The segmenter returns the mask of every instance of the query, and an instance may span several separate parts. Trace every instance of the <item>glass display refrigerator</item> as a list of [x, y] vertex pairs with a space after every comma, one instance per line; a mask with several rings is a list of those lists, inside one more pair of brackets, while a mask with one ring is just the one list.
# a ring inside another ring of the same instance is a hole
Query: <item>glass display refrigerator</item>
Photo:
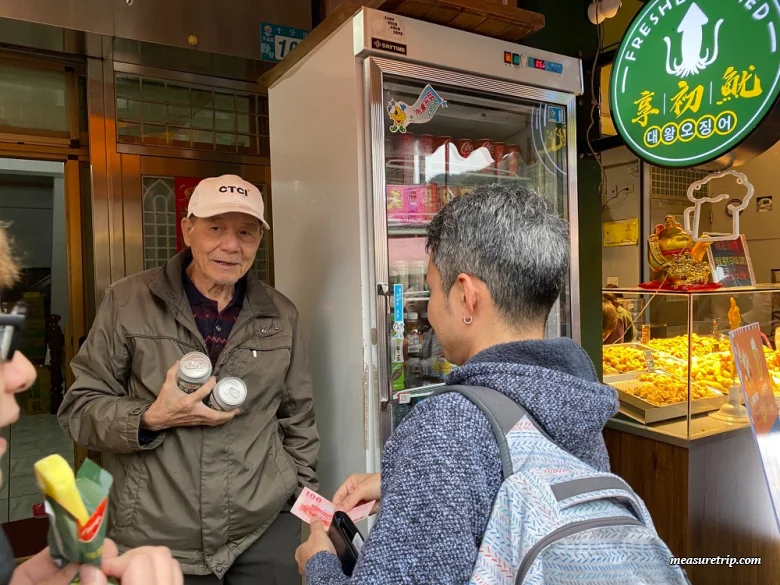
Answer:
[[481, 185], [496, 183], [537, 190], [571, 226], [571, 267], [564, 291], [550, 316], [545, 335], [579, 338], [575, 102], [583, 87], [579, 60], [364, 8], [349, 17], [324, 38], [297, 47], [296, 61], [283, 66], [269, 85], [275, 286], [296, 304], [308, 346], [322, 446], [320, 470], [323, 494], [329, 495], [349, 473], [378, 470], [380, 448], [413, 406], [440, 386], [452, 368], [428, 322], [426, 225], [445, 204]]

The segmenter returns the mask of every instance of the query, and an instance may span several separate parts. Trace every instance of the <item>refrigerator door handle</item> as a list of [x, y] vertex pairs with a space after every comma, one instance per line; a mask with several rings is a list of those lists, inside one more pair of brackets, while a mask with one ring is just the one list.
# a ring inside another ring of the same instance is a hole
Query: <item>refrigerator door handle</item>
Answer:
[[[381, 307], [377, 307], [379, 311], [383, 311], [382, 314], [387, 315], [389, 308], [389, 299], [391, 298], [392, 294], [390, 285], [386, 283], [377, 283], [377, 295], [384, 300], [384, 305]], [[380, 382], [380, 409], [386, 409], [391, 400], [389, 388], [389, 383], [385, 384]], [[385, 332], [386, 336], [387, 324], [380, 321], [380, 330]], [[380, 355], [386, 355], [386, 351], [384, 351], [380, 348]], [[382, 344], [386, 349], [386, 341]]]

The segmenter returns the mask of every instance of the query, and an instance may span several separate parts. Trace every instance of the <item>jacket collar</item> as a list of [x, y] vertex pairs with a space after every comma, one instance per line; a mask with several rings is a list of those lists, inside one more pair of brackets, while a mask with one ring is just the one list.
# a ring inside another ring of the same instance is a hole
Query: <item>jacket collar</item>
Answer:
[[[149, 285], [151, 292], [167, 303], [181, 322], [199, 335], [184, 288], [182, 276], [184, 268], [192, 261], [192, 252], [188, 249], [177, 254], [164, 264], [152, 279]], [[242, 309], [235, 327], [242, 322], [258, 317], [279, 317], [279, 312], [262, 283], [249, 272], [246, 276], [245, 298]]]

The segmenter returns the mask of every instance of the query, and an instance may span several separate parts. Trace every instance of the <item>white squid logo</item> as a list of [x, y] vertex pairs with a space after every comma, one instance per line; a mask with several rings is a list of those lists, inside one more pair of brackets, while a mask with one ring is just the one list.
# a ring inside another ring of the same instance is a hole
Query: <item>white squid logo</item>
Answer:
[[682, 20], [676, 32], [681, 33], [681, 60], [679, 64], [675, 57], [673, 65], [670, 63], [672, 47], [672, 43], [669, 37], [664, 38], [667, 48], [666, 70], [670, 74], [683, 78], [691, 75], [695, 75], [704, 70], [716, 60], [718, 55], [718, 34], [724, 19], [720, 19], [715, 25], [714, 34], [714, 43], [712, 55], [710, 58], [710, 50], [706, 49], [702, 57], [703, 35], [703, 26], [710, 21], [696, 3], [693, 3]]

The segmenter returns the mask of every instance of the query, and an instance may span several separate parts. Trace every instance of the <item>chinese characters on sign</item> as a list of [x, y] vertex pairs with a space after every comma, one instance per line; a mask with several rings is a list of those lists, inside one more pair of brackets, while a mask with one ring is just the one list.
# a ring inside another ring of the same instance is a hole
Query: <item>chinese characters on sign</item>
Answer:
[[261, 59], [265, 61], [278, 62], [288, 55], [294, 48], [298, 46], [307, 35], [309, 31], [302, 29], [266, 23], [261, 23]]
[[422, 91], [417, 101], [411, 106], [404, 102], [395, 100], [390, 100], [387, 105], [386, 109], [391, 122], [390, 132], [396, 132], [405, 133], [408, 125], [413, 123], [416, 124], [426, 123], [430, 121], [440, 107], [447, 108], [447, 101], [442, 98], [430, 85], [426, 85]]
[[713, 242], [708, 246], [708, 255], [712, 271], [713, 281], [728, 287], [751, 286], [756, 285], [751, 261], [745, 237], [741, 235], [737, 240]]
[[780, 50], [776, 36], [780, 29], [780, 3], [726, 2], [719, 0], [649, 0], [639, 13], [627, 32], [613, 66], [610, 88], [611, 111], [617, 130], [632, 150], [644, 160], [660, 166], [673, 167], [690, 167], [707, 163], [740, 146], [743, 140], [755, 140], [755, 131], [772, 109], [780, 91]]

